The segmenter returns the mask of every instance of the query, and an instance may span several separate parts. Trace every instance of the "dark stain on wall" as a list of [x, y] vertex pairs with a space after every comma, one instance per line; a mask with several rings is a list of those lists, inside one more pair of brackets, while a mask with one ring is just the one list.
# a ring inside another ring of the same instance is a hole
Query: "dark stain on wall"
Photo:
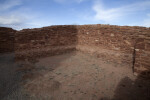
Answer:
[[16, 31], [11, 28], [0, 27], [0, 53], [11, 52], [15, 51], [14, 50], [14, 35]]

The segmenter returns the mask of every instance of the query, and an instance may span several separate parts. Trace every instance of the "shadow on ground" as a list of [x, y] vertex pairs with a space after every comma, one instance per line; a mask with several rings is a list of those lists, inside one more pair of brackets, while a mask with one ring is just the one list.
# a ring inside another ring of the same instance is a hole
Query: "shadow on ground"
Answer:
[[[102, 98], [99, 100], [150, 100], [150, 77], [144, 77], [140, 75], [135, 79], [137, 80], [132, 80], [128, 77], [123, 78], [119, 83], [116, 89], [115, 88], [114, 97], [112, 99], [108, 99], [107, 97]], [[144, 71], [143, 73], [145, 73]]]
[[[40, 52], [35, 52], [34, 54], [30, 53], [25, 61], [20, 61], [16, 62], [16, 55], [13, 53], [5, 53], [5, 52], [0, 54], [0, 100], [36, 100], [40, 100], [42, 99], [47, 100], [46, 97], [40, 98], [32, 98], [27, 92], [34, 92], [31, 90], [34, 90], [36, 96], [40, 93], [51, 92], [52, 91], [53, 92], [58, 89], [61, 85], [58, 81], [54, 80], [50, 75], [48, 81], [43, 79], [43, 77], [47, 75], [47, 73], [51, 73], [51, 72], [61, 66], [59, 64], [65, 60], [70, 58], [70, 55], [67, 56], [62, 58], [61, 57], [57, 57], [57, 55], [64, 54], [62, 53], [74, 52], [77, 42], [77, 30], [75, 26], [70, 26], [67, 31], [62, 33], [62, 31], [60, 31], [66, 28], [62, 26], [60, 26], [60, 30], [54, 27], [53, 31], [57, 31], [52, 34], [44, 35], [43, 36], [40, 32], [38, 36], [36, 32], [35, 32], [29, 36], [27, 32], [27, 36], [19, 36], [21, 37], [19, 42], [17, 43], [26, 43], [27, 47], [24, 48], [28, 50], [28, 43], [32, 42], [32, 40], [34, 40], [38, 41], [36, 45], [34, 44], [35, 47], [40, 45], [42, 49], [43, 44], [45, 47], [47, 42], [48, 43], [52, 43], [50, 44], [54, 47], [51, 48], [55, 50], [55, 46], [61, 46], [61, 45], [65, 47], [68, 46], [72, 45], [75, 47], [70, 49], [64, 48], [64, 50], [60, 48], [61, 49], [55, 51]], [[39, 57], [46, 58], [41, 61], [40, 60], [40, 65], [38, 65], [39, 60], [35, 57]], [[50, 57], [48, 56], [56, 56], [56, 59], [48, 59], [45, 57]], [[40, 43], [40, 39], [44, 39], [43, 38], [45, 39], [44, 43]], [[47, 86], [43, 86], [43, 85], [45, 81], [50, 83], [46, 83]], [[50, 35], [50, 40], [49, 42], [47, 36]], [[37, 81], [37, 79], [39, 83], [34, 84], [34, 81], [38, 82]], [[3, 51], [5, 51], [5, 48], [3, 48]], [[40, 51], [40, 48], [36, 50]], [[55, 34], [57, 33], [61, 33], [62, 34]], [[36, 35], [38, 37], [35, 37], [35, 33]], [[43, 31], [45, 32], [44, 29], [43, 27]], [[73, 33], [73, 36], [70, 34]], [[40, 97], [40, 95], [43, 95], [41, 93], [39, 96]], [[56, 39], [55, 41], [52, 39]], [[49, 90], [49, 91], [46, 90], [50, 89]], [[36, 84], [37, 86], [34, 85]], [[38, 92], [35, 91], [37, 90]]]
[[[61, 100], [76, 100], [131, 100], [150, 100], [150, 83], [149, 78], [145, 79], [138, 75], [137, 79], [130, 77], [131, 73], [130, 72], [129, 78], [126, 72], [121, 71], [126, 69], [119, 69], [118, 67], [114, 67], [113, 64], [103, 63], [96, 59], [88, 55], [84, 55], [83, 53], [67, 53], [69, 54], [60, 55], [38, 59], [31, 60], [18, 63], [14, 63], [14, 54], [1, 55], [0, 58], [1, 69], [0, 70], [0, 100]], [[114, 73], [111, 72], [114, 71]]]
[[16, 68], [17, 65], [15, 64], [14, 59], [14, 54], [12, 53], [8, 54], [1, 54], [0, 57], [0, 100], [3, 100], [1, 99], [14, 91], [18, 88], [19, 81], [21, 77], [20, 73], [15, 72]]

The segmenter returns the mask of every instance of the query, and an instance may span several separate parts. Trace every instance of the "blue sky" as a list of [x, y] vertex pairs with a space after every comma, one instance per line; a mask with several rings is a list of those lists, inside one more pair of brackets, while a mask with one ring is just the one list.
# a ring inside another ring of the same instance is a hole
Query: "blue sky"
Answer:
[[32, 28], [54, 25], [69, 25], [73, 24], [77, 25], [90, 24], [105, 24], [118, 25], [139, 26], [143, 26], [150, 27], [150, 0], [0, 0], [0, 26], [11, 27], [15, 29]]

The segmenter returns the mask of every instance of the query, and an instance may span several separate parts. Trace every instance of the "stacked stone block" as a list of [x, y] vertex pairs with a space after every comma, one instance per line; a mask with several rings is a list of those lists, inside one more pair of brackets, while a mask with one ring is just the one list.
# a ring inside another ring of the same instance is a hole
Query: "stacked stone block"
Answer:
[[0, 53], [9, 52], [13, 52], [14, 50], [14, 35], [16, 31], [11, 28], [0, 27]]
[[77, 33], [76, 26], [69, 26], [65, 25], [67, 26], [54, 26], [41, 28], [33, 29], [25, 29], [17, 32], [15, 36], [15, 47], [16, 59], [27, 59], [39, 57], [46, 56], [48, 56], [63, 53], [69, 51], [75, 50], [75, 48], [77, 41], [76, 35]]
[[67, 25], [53, 26], [40, 28], [30, 29], [24, 29], [20, 31], [16, 31], [12, 29], [8, 28], [0, 28], [0, 52], [14, 51], [16, 56], [17, 61], [18, 60], [23, 59], [34, 59], [38, 57], [42, 57], [54, 55], [69, 52], [76, 50], [93, 54], [97, 55], [97, 57], [101, 58], [109, 62], [115, 62], [119, 64], [129, 64], [132, 68], [135, 74], [141, 74], [144, 76], [148, 76], [150, 72], [150, 28], [134, 26], [134, 27], [129, 26], [125, 26], [105, 25], [99, 24], [97, 25]]

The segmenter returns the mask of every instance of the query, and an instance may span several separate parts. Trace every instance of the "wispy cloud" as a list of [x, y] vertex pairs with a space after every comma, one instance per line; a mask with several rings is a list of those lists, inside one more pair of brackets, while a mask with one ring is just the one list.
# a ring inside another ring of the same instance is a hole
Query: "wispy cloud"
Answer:
[[122, 15], [120, 10], [118, 8], [106, 9], [102, 3], [96, 3], [93, 7], [93, 8], [96, 13], [96, 15], [94, 17], [95, 19], [100, 20], [107, 22], [108, 20], [108, 22], [114, 20], [118, 18]]
[[73, 2], [80, 3], [86, 0], [54, 0], [55, 2], [62, 3], [68, 3]]
[[6, 25], [15, 24], [19, 24], [23, 23], [24, 20], [25, 22], [25, 18], [21, 16], [13, 15], [7, 15], [5, 16], [0, 16], [0, 23], [1, 25], [5, 25], [6, 23]]
[[150, 10], [150, 1], [137, 2], [132, 4], [121, 6], [122, 7], [110, 8], [106, 7], [102, 1], [103, 0], [96, 0], [95, 4], [93, 5], [93, 9], [96, 13], [94, 17], [96, 20], [100, 20], [105, 22], [108, 23], [113, 23], [113, 22], [125, 19], [126, 17], [133, 14], [137, 14], [138, 12], [139, 11]]
[[[13, 6], [15, 8], [16, 8], [16, 6], [22, 5], [24, 2], [24, 0], [6, 0], [6, 1], [1, 3], [0, 6], [0, 27], [2, 26], [6, 27], [10, 27], [15, 29], [20, 30], [24, 28], [33, 28], [40, 27], [48, 25], [50, 25], [46, 20], [38, 19], [40, 18], [40, 14], [37, 14], [31, 11], [30, 8], [19, 6], [21, 7], [17, 7], [17, 9], [14, 9], [12, 11]], [[11, 10], [9, 10], [10, 8]]]
[[27, 26], [31, 28], [38, 28], [46, 26], [49, 26], [53, 24], [47, 20], [46, 22], [43, 18], [43, 20], [33, 20], [29, 22], [26, 23]]
[[143, 26], [150, 27], [150, 14], [147, 14], [148, 17], [145, 19], [144, 20], [142, 24]]
[[[99, 22], [107, 24], [115, 24], [119, 25], [122, 24], [131, 25], [150, 26], [150, 2], [149, 0], [138, 2], [135, 1], [133, 4], [124, 5], [122, 6], [110, 7], [105, 5], [106, 1], [102, 0], [37, 0], [32, 0], [32, 2], [29, 1], [31, 0], [1, 0], [0, 3], [0, 26], [11, 27], [15, 29], [29, 28], [33, 28], [51, 25], [54, 24], [69, 24], [75, 22], [79, 24], [87, 24], [94, 23], [92, 24]], [[64, 4], [69, 4], [69, 7], [68, 5], [62, 5], [62, 10], [61, 7], [56, 8], [55, 6], [58, 6], [57, 3]], [[47, 4], [49, 3], [53, 3], [55, 5], [51, 7]], [[65, 9], [69, 9], [68, 11], [64, 10], [64, 6], [65, 6]], [[58, 12], [65, 12], [60, 14]], [[80, 7], [75, 7], [78, 5]], [[53, 8], [54, 9], [56, 10], [54, 12]], [[117, 5], [121, 5], [123, 4], [119, 4]], [[67, 18], [69, 18], [69, 22], [68, 20]], [[142, 15], [139, 14], [143, 13], [142, 14]], [[75, 10], [70, 10], [73, 9]], [[135, 18], [138, 17], [137, 19]], [[131, 20], [133, 19], [134, 21]]]
[[0, 16], [0, 26], [9, 27], [19, 30], [23, 28], [26, 28], [26, 24], [28, 23], [29, 19], [33, 19], [32, 18], [31, 16], [24, 13], [18, 12], [13, 11], [13, 12], [10, 13], [9, 11], [7, 14], [3, 15]]
[[5, 0], [4, 2], [0, 4], [0, 11], [2, 11], [7, 10], [11, 8], [22, 4], [21, 0]]
[[41, 15], [35, 15], [37, 14], [33, 15], [29, 15], [25, 13], [18, 12], [18, 13], [11, 14], [0, 16], [0, 26], [9, 27], [19, 30], [26, 28], [38, 28], [40, 27], [52, 25], [49, 20], [41, 19], [39, 19], [39, 16]]
[[19, 26], [20, 26], [25, 22], [26, 18], [20, 14], [15, 12], [16, 11], [8, 11], [11, 9], [22, 4], [22, 1], [20, 0], [6, 0], [3, 2], [1, 2], [0, 7], [0, 26], [2, 26], [16, 28]]

